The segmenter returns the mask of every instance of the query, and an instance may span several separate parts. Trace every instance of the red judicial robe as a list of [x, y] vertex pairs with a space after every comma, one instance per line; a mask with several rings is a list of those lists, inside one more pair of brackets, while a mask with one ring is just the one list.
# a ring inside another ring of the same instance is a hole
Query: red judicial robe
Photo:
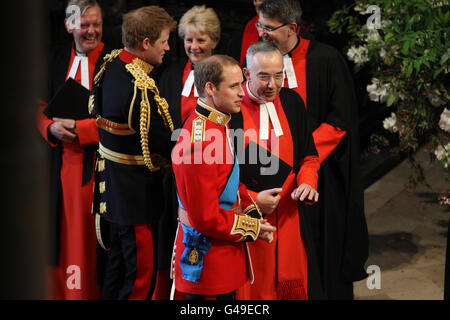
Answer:
[[[274, 212], [266, 217], [269, 222], [278, 228], [273, 243], [267, 243], [259, 240], [249, 245], [254, 268], [255, 280], [253, 285], [247, 284], [237, 292], [237, 299], [262, 299], [267, 300], [284, 299], [308, 299], [308, 256], [304, 238], [303, 228], [296, 201], [292, 200], [291, 194], [296, 187], [302, 183], [307, 183], [317, 189], [317, 172], [319, 168], [319, 161], [314, 146], [303, 103], [300, 97], [294, 92], [288, 89], [283, 89], [273, 102], [284, 134], [273, 140], [260, 140], [259, 132], [260, 122], [260, 105], [250, 98], [245, 84], [244, 89], [246, 93], [241, 110], [242, 122], [237, 121], [232, 123], [232, 128], [243, 128], [245, 133], [254, 130], [258, 133], [255, 142], [268, 149], [293, 168], [282, 186], [283, 190], [280, 194], [281, 198], [277, 208]], [[249, 142], [250, 138], [246, 137], [244, 148]], [[270, 136], [275, 135], [271, 129]], [[255, 199], [257, 194], [253, 193]], [[274, 142], [279, 145], [274, 146]]]
[[[185, 131], [181, 134], [172, 154], [172, 164], [179, 198], [185, 209], [188, 222], [194, 229], [210, 239], [210, 247], [203, 257], [203, 266], [200, 277], [197, 282], [186, 279], [183, 275], [180, 263], [181, 257], [186, 248], [183, 242], [184, 233], [182, 228], [178, 227], [176, 242], [174, 249], [174, 277], [176, 291], [185, 293], [201, 295], [219, 295], [232, 292], [244, 284], [248, 278], [249, 266], [246, 261], [246, 252], [244, 241], [251, 230], [255, 231], [254, 238], [258, 237], [259, 221], [231, 210], [219, 207], [219, 198], [224, 189], [233, 166], [234, 152], [231, 151], [231, 142], [227, 137], [227, 125], [229, 116], [199, 102], [202, 106], [196, 109], [203, 108], [215, 115], [206, 117], [196, 111], [189, 116], [183, 127]], [[240, 184], [238, 201], [244, 212], [253, 204], [244, 185]], [[246, 223], [257, 224], [247, 230]], [[244, 224], [239, 224], [240, 218], [245, 220]], [[208, 154], [215, 158], [207, 159]]]
[[[289, 53], [295, 70], [298, 86], [292, 89], [300, 94], [313, 121], [313, 136], [321, 164], [319, 175], [319, 192], [321, 200], [313, 206], [304, 206], [305, 214], [312, 229], [325, 297], [331, 299], [345, 299], [353, 297], [352, 282], [361, 280], [367, 276], [363, 267], [368, 255], [368, 235], [364, 212], [363, 191], [360, 184], [359, 159], [358, 110], [353, 85], [353, 80], [348, 70], [346, 62], [334, 48], [316, 41], [305, 31], [301, 30], [297, 46]], [[317, 291], [317, 297], [321, 297], [322, 293]], [[283, 85], [288, 86], [286, 79]]]
[[[91, 209], [93, 198], [93, 174], [87, 183], [83, 184], [83, 164], [86, 147], [96, 146], [99, 140], [98, 131], [94, 118], [75, 121], [78, 134], [78, 138], [71, 143], [59, 142], [48, 136], [48, 126], [54, 122], [43, 114], [44, 104], [38, 114], [38, 129], [50, 146], [54, 148], [60, 148], [61, 152], [60, 168], [54, 166], [52, 170], [57, 172], [60, 183], [59, 199], [52, 198], [52, 205], [60, 201], [59, 216], [52, 218], [60, 220], [53, 222], [58, 229], [57, 235], [58, 239], [50, 239], [58, 242], [56, 257], [48, 268], [49, 294], [49, 299], [98, 299], [100, 295], [100, 289], [97, 282], [97, 252], [94, 219], [91, 213]], [[60, 80], [61, 74], [55, 74], [64, 72], [63, 77], [67, 77], [75, 57], [75, 52], [72, 46], [70, 51], [70, 56], [65, 52], [58, 51], [56, 58], [52, 62], [56, 65], [50, 75], [54, 80], [53, 84]], [[105, 45], [101, 42], [97, 48], [88, 53], [89, 71], [89, 83], [92, 84], [93, 75]], [[81, 83], [81, 67], [80, 65], [74, 79]], [[55, 85], [50, 90], [53, 95], [57, 89]], [[64, 53], [68, 59], [64, 61]], [[61, 67], [66, 63], [65, 70]], [[92, 157], [92, 169], [94, 160]]]

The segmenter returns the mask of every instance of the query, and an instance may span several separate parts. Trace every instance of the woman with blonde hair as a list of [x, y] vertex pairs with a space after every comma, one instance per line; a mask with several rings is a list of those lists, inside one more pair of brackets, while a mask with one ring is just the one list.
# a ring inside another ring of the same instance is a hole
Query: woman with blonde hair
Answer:
[[204, 6], [195, 6], [189, 10], [181, 17], [178, 27], [178, 33], [181, 39], [183, 39], [185, 52], [188, 59], [186, 63], [178, 64], [173, 64], [164, 71], [161, 77], [159, 85], [161, 95], [166, 98], [169, 104], [169, 109], [176, 128], [180, 127], [182, 122], [194, 109], [196, 105], [198, 96], [194, 84], [194, 72], [195, 64], [212, 55], [220, 39], [221, 28], [219, 19], [213, 8], [208, 8]]
[[[161, 96], [165, 98], [169, 105], [169, 111], [171, 115], [175, 129], [180, 128], [182, 123], [196, 107], [198, 95], [194, 83], [194, 69], [196, 64], [206, 58], [212, 55], [220, 39], [220, 35], [221, 31], [219, 18], [212, 8], [208, 8], [204, 6], [195, 6], [186, 12], [181, 18], [178, 25], [178, 33], [183, 42], [186, 55], [188, 59], [184, 61], [170, 65], [162, 74], [158, 85]], [[177, 221], [178, 213], [178, 203], [174, 184], [168, 183], [166, 192], [172, 193], [172, 199], [171, 204], [172, 215], [167, 215], [161, 223], [163, 231], [166, 236], [164, 244], [160, 244], [165, 247], [160, 249], [160, 271], [162, 277], [162, 271], [171, 267], [162, 264], [170, 262], [175, 235], [178, 223]], [[184, 299], [182, 294], [176, 293], [175, 300]], [[164, 278], [160, 277], [160, 281]], [[169, 281], [168, 276], [166, 281]]]

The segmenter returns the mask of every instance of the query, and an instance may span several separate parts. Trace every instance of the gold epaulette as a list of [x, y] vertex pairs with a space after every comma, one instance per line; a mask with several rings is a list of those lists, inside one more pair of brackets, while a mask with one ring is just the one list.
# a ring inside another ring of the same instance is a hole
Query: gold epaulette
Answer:
[[[104, 61], [100, 68], [100, 69], [94, 77], [93, 86], [99, 85], [98, 84], [103, 75], [107, 65], [109, 63], [119, 56], [123, 49], [115, 49], [110, 53], [105, 55], [103, 59], [104, 59]], [[95, 97], [95, 96], [92, 92], [89, 97], [88, 108], [89, 113], [92, 117], [93, 115], [92, 113], [94, 109]]]
[[141, 145], [145, 164], [150, 171], [153, 172], [160, 170], [160, 166], [153, 165], [148, 145], [148, 135], [150, 124], [150, 105], [147, 92], [149, 89], [154, 95], [154, 99], [158, 108], [158, 113], [162, 116], [165, 126], [169, 128], [172, 132], [174, 128], [172, 120], [168, 110], [168, 104], [166, 100], [159, 96], [159, 91], [154, 81], [148, 74], [153, 68], [151, 65], [136, 57], [132, 62], [126, 65], [126, 69], [132, 74], [135, 79], [134, 84], [134, 94], [131, 102], [128, 120], [129, 127], [131, 128], [131, 117], [137, 93], [137, 89], [141, 90], [140, 119], [140, 125]]
[[200, 117], [195, 118], [192, 123], [191, 136], [191, 141], [192, 143], [204, 141], [205, 137], [205, 132], [206, 120], [202, 117], [198, 116]]
[[237, 241], [244, 241], [248, 236], [255, 240], [257, 239], [259, 234], [260, 228], [260, 220], [252, 217], [235, 214], [235, 218], [234, 222], [233, 227], [230, 234], [240, 234], [242, 237]]
[[105, 55], [103, 59], [104, 61], [100, 69], [97, 73], [94, 78], [94, 85], [97, 85], [103, 75], [103, 74], [106, 69], [107, 64], [114, 60], [115, 59], [120, 55], [123, 50], [124, 49], [116, 49], [112, 51], [111, 52], [111, 53]]

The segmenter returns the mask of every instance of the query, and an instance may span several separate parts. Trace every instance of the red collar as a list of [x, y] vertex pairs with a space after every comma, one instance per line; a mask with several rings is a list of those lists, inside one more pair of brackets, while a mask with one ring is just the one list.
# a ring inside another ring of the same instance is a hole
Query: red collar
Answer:
[[137, 56], [129, 52], [125, 49], [123, 49], [119, 57], [121, 60], [127, 64], [132, 62]]

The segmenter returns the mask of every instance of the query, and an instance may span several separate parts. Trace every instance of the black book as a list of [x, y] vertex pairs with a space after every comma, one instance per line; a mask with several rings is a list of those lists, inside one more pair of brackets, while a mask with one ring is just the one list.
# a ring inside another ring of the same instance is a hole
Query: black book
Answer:
[[281, 188], [292, 169], [291, 166], [266, 149], [252, 141], [250, 141], [244, 152], [244, 162], [240, 161], [240, 181], [245, 184], [248, 189], [257, 192], [269, 189], [277, 188]]
[[89, 118], [88, 104], [89, 100], [90, 91], [73, 79], [69, 78], [64, 85], [51, 100], [46, 108], [43, 112], [47, 117], [52, 118], [56, 117], [61, 118], [79, 120]]

